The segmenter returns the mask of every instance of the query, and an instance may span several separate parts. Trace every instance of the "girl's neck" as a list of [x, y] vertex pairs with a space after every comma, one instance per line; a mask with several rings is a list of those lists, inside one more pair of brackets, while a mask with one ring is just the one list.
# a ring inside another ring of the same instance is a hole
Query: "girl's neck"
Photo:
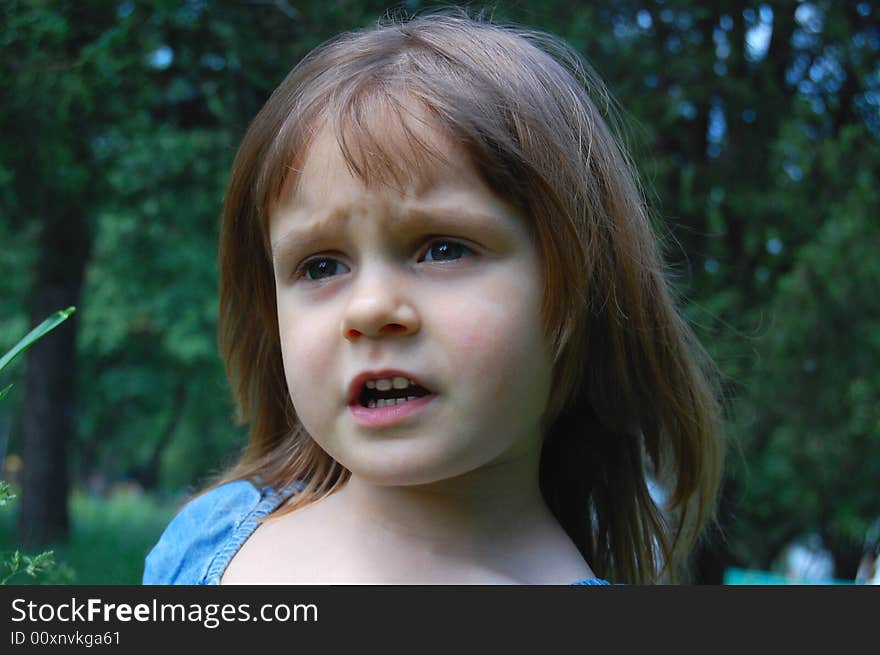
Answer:
[[441, 549], [447, 552], [477, 552], [498, 549], [499, 544], [516, 540], [530, 533], [559, 528], [543, 501], [538, 484], [538, 453], [530, 453], [495, 465], [487, 466], [455, 478], [423, 485], [389, 486], [376, 484], [354, 475], [332, 498], [349, 526], [365, 536], [428, 550]]
[[244, 547], [235, 558], [242, 560], [242, 551], [251, 559], [240, 578], [252, 582], [264, 579], [266, 558], [281, 551], [288, 554], [271, 572], [271, 579], [304, 584], [564, 584], [592, 577], [590, 568], [542, 500], [538, 483], [539, 451], [528, 455], [510, 456], [456, 478], [423, 485], [397, 486], [379, 485], [354, 474], [342, 488], [317, 502], [267, 523], [254, 533], [258, 540]]

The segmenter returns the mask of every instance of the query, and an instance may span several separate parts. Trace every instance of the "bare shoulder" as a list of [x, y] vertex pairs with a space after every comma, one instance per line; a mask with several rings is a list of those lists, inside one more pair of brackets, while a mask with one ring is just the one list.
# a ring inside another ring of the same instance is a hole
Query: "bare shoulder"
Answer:
[[595, 578], [594, 573], [579, 551], [566, 535], [565, 537], [554, 536], [546, 540], [532, 545], [530, 549], [533, 556], [524, 558], [521, 573], [524, 584], [553, 585], [566, 585], [574, 582]]
[[328, 508], [332, 509], [332, 504], [319, 501], [279, 516], [266, 519], [258, 526], [229, 562], [221, 578], [221, 585], [250, 584], [308, 584], [307, 579], [319, 564], [315, 556], [326, 551], [320, 544], [333, 543], [331, 532], [334, 522], [328, 514]]

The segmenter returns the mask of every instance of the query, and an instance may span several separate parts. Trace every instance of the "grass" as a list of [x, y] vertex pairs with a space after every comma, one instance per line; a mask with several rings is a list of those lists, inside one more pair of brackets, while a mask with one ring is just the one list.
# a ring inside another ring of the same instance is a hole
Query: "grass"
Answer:
[[[53, 572], [32, 578], [21, 572], [9, 580], [10, 584], [137, 585], [141, 583], [144, 559], [177, 509], [178, 501], [160, 501], [151, 495], [128, 489], [122, 489], [105, 498], [96, 497], [77, 492], [70, 498], [71, 532], [68, 542], [48, 545], [44, 550], [53, 550], [58, 567]], [[17, 498], [0, 510], [0, 561], [5, 561], [16, 547], [14, 535], [19, 506]], [[30, 556], [37, 553], [26, 551]]]

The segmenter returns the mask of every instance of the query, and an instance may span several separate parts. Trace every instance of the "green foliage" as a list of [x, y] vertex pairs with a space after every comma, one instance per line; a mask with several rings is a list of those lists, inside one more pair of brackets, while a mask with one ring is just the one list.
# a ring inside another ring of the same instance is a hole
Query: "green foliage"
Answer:
[[[0, 566], [5, 570], [5, 574], [0, 574], [0, 585], [6, 585], [9, 580], [21, 574], [34, 578], [43, 575], [66, 575], [69, 571], [66, 566], [55, 561], [53, 551], [45, 551], [33, 556], [23, 554], [16, 549], [11, 555], [0, 559]], [[0, 357], [0, 373], [18, 356], [24, 352], [37, 341], [64, 322], [77, 308], [70, 307], [64, 310], [59, 310], [46, 319], [16, 343], [10, 350]], [[4, 507], [17, 497], [6, 481], [0, 480], [0, 507]], [[0, 391], [0, 400], [4, 397], [12, 385]]]
[[6, 574], [0, 577], [0, 585], [4, 585], [8, 584], [9, 580], [20, 574], [25, 574], [33, 578], [53, 570], [56, 566], [53, 551], [45, 551], [33, 557], [23, 555], [17, 550], [1, 565], [6, 569]]
[[814, 164], [821, 167], [826, 185], [833, 184], [835, 192], [823, 207], [824, 223], [793, 256], [793, 267], [778, 279], [772, 306], [772, 326], [757, 344], [760, 356], [749, 388], [741, 399], [742, 407], [756, 417], [750, 433], [743, 435], [752, 457], [742, 474], [745, 499], [740, 513], [744, 524], [756, 533], [747, 540], [785, 534], [793, 524], [822, 532], [838, 548], [858, 548], [879, 510], [874, 481], [880, 479], [880, 388], [880, 300], [876, 291], [880, 274], [880, 224], [875, 220], [880, 210], [880, 196], [876, 184], [880, 163], [878, 152], [862, 156], [857, 167], [844, 161], [844, 153], [851, 153], [866, 137], [863, 129], [851, 126], [823, 145]]
[[[7, 585], [10, 581], [25, 575], [34, 580], [42, 580], [48, 583], [63, 583], [69, 581], [72, 576], [72, 571], [66, 564], [56, 561], [53, 550], [44, 551], [33, 556], [23, 554], [17, 549], [9, 554], [4, 554], [0, 559], [0, 585]], [[0, 481], [0, 507], [4, 507], [10, 504], [17, 496], [11, 492], [10, 487], [6, 481]]]
[[0, 358], [0, 372], [17, 357], [23, 353], [37, 341], [64, 321], [75, 311], [75, 307], [70, 307], [65, 310], [60, 310], [49, 317], [36, 327], [24, 337], [9, 351]]
[[6, 481], [0, 480], [0, 507], [3, 507], [9, 504], [16, 496], [11, 490], [10, 485]]
[[[31, 578], [21, 571], [10, 583], [63, 584], [89, 585], [93, 584], [136, 585], [141, 583], [144, 559], [183, 500], [179, 495], [161, 501], [154, 496], [141, 493], [134, 489], [120, 487], [105, 497], [76, 492], [71, 496], [71, 533], [66, 542], [50, 545], [56, 559], [64, 562], [58, 569]], [[0, 512], [0, 551], [10, 548], [14, 538], [14, 524], [19, 507], [13, 501], [6, 511]]]

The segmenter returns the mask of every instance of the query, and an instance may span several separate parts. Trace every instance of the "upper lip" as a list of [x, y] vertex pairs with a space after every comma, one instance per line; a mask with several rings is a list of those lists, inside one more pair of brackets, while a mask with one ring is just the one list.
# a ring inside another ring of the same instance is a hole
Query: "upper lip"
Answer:
[[415, 375], [411, 373], [397, 369], [382, 369], [374, 371], [364, 371], [355, 376], [349, 385], [348, 390], [348, 400], [349, 406], [357, 403], [362, 390], [365, 383], [369, 380], [398, 377], [403, 377], [424, 388], [431, 393], [435, 393]]

